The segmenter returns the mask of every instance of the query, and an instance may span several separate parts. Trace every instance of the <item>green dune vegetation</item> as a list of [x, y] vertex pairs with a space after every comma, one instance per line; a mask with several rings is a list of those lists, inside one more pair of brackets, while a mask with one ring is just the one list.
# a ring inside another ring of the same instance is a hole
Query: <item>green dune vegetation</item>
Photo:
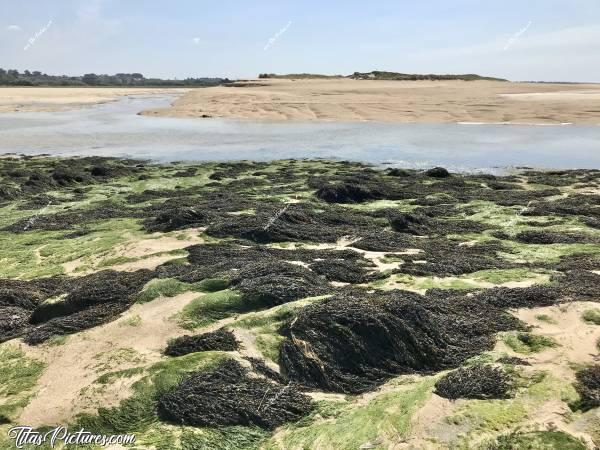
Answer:
[[59, 425], [106, 434], [135, 433], [135, 448], [180, 449], [584, 449], [600, 446], [600, 369], [598, 363], [600, 265], [600, 170], [541, 171], [526, 169], [501, 176], [451, 173], [440, 167], [424, 171], [375, 167], [347, 161], [309, 160], [253, 161], [159, 164], [148, 161], [93, 157], [69, 158], [8, 155], [0, 159], [0, 389], [0, 448], [14, 448], [6, 432], [18, 423], [44, 430]]

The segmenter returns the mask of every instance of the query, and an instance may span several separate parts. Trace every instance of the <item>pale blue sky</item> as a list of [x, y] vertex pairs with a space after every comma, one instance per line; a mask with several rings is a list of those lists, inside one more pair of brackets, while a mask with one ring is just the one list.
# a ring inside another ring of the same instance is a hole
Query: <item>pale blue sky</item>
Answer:
[[[502, 0], [491, 3], [478, 0], [381, 1], [349, 0], [342, 1], [290, 0], [271, 1], [145, 0], [28, 0], [20, 2], [0, 0], [0, 67], [37, 70], [53, 74], [140, 72], [147, 76], [173, 77], [208, 76], [250, 77], [262, 72], [288, 73], [301, 72], [347, 74], [357, 71], [387, 70], [411, 73], [476, 73], [520, 80], [600, 81], [600, 0]], [[28, 40], [37, 36], [25, 51]]]

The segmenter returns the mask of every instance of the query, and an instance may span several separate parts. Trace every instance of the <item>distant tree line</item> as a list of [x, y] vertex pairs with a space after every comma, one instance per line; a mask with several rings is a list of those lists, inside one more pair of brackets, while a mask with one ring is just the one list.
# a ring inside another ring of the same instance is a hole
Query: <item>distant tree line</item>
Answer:
[[508, 81], [500, 78], [482, 76], [475, 74], [410, 74], [382, 71], [371, 71], [373, 72], [364, 73], [356, 72], [348, 77], [348, 78], [367, 80], [395, 80], [406, 81], [429, 80], [453, 80], [474, 81], [478, 80], [499, 81]]
[[[346, 76], [345, 78], [364, 80], [394, 80], [405, 81], [428, 80], [459, 80], [470, 81], [479, 80], [502, 81], [508, 81], [503, 79], [491, 77], [486, 77], [475, 74], [407, 74], [394, 72], [376, 71], [365, 73], [356, 72], [351, 75]], [[258, 78], [265, 79], [273, 78], [288, 79], [309, 79], [332, 78], [338, 78], [343, 75], [328, 75], [303, 73], [299, 74], [285, 74], [261, 73]]]
[[9, 86], [112, 86], [135, 87], [205, 87], [218, 85], [231, 82], [228, 78], [188, 78], [180, 80], [174, 80], [154, 78], [146, 78], [140, 73], [119, 73], [114, 75], [110, 75], [89, 73], [82, 76], [50, 75], [37, 71], [30, 72], [28, 69], [21, 73], [17, 70], [12, 69], [8, 70], [0, 68], [0, 85]]
[[319, 79], [340, 78], [344, 77], [341, 75], [333, 75], [313, 74], [309, 73], [287, 74], [263, 73], [259, 74], [260, 79], [278, 78], [281, 79]]

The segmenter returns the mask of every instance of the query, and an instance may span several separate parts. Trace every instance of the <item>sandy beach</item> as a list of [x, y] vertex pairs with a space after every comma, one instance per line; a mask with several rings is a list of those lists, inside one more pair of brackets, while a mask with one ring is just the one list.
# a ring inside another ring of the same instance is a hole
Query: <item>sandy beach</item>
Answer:
[[600, 124], [600, 85], [588, 84], [550, 84], [477, 81], [370, 81], [339, 78], [335, 79], [265, 79], [239, 82], [234, 85], [192, 90], [174, 102], [171, 108], [144, 111], [148, 115], [179, 117], [216, 117], [284, 121], [305, 120], [411, 122], [433, 123], [463, 122], [555, 124], [559, 123]]
[[122, 96], [133, 95], [157, 94], [169, 92], [184, 93], [187, 89], [163, 89], [141, 88], [110, 88], [36, 87], [0, 87], [0, 112], [48, 112], [57, 111], [112, 101]]

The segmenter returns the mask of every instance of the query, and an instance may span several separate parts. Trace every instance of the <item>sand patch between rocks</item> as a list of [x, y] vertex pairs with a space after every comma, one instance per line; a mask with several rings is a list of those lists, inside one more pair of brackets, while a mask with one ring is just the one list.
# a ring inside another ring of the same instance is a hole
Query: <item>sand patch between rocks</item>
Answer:
[[[95, 407], [82, 391], [93, 384], [100, 374], [94, 370], [98, 363], [98, 355], [105, 354], [109, 355], [119, 349], [126, 349], [135, 352], [136, 358], [142, 358], [145, 366], [163, 358], [162, 352], [168, 340], [186, 333], [179, 325], [170, 318], [200, 294], [192, 291], [170, 298], [158, 298], [151, 302], [132, 306], [119, 320], [79, 333], [69, 336], [64, 344], [56, 346], [44, 345], [37, 347], [22, 346], [23, 350], [30, 356], [44, 361], [47, 366], [38, 383], [38, 392], [22, 413], [19, 422], [32, 426], [37, 426], [53, 424], [64, 425], [78, 413], [93, 411]], [[131, 393], [129, 388], [136, 378], [121, 379], [117, 387], [100, 394], [100, 398], [95, 397], [96, 403], [104, 407], [116, 406], [122, 399], [129, 397]], [[125, 361], [105, 372], [127, 369], [139, 365], [139, 361]], [[134, 326], [127, 324], [133, 317], [139, 323]]]

